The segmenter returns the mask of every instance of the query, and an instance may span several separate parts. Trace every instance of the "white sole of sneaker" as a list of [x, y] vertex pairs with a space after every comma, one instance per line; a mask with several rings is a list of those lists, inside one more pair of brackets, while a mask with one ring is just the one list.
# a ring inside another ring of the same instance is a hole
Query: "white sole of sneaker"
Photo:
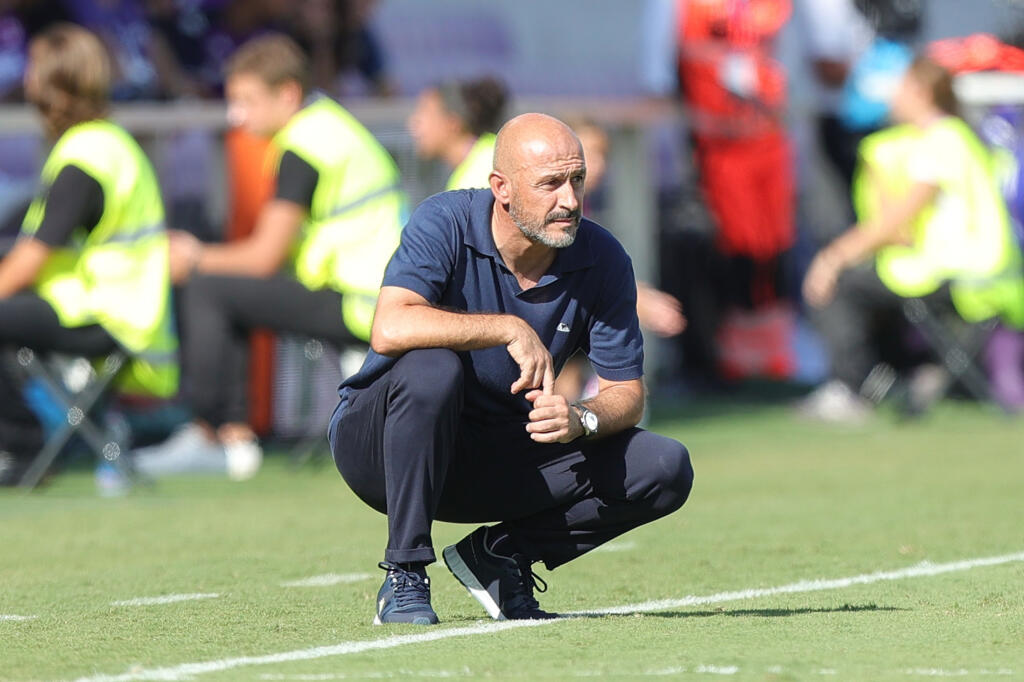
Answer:
[[444, 561], [449, 570], [466, 589], [469, 594], [483, 606], [492, 619], [501, 621], [506, 620], [498, 605], [479, 582], [460, 556], [454, 544], [443, 549], [442, 556]]

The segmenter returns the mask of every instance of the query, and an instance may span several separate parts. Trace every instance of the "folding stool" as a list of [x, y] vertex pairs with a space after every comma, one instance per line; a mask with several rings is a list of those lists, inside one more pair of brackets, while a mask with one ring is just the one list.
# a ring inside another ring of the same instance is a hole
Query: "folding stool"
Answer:
[[[963, 328], [959, 332], [951, 325], [945, 324], [934, 310], [921, 298], [911, 298], [903, 302], [903, 315], [920, 333], [924, 340], [938, 356], [950, 377], [946, 391], [957, 381], [973, 396], [979, 400], [986, 401], [993, 399], [987, 376], [977, 363], [977, 357], [998, 323], [998, 318], [994, 317], [978, 323], [968, 323], [957, 317], [960, 323], [954, 326]], [[1000, 407], [1008, 413], [1012, 411], [1008, 407], [997, 400]]]
[[81, 386], [69, 381], [69, 377], [52, 361], [41, 359], [36, 352], [28, 348], [20, 348], [17, 353], [17, 363], [27, 377], [40, 382], [52, 398], [59, 402], [64, 417], [59, 427], [48, 435], [43, 448], [34, 459], [18, 484], [29, 491], [36, 487], [72, 436], [78, 434], [98, 457], [115, 465], [123, 474], [128, 475], [130, 470], [120, 456], [125, 448], [116, 435], [94, 423], [89, 413], [103, 396], [128, 359], [123, 350], [116, 350], [103, 357]]

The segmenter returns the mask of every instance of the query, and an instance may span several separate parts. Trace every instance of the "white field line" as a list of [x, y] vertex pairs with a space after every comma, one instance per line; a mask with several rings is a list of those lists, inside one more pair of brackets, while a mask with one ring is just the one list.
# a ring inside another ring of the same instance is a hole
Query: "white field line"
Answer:
[[190, 594], [175, 594], [152, 597], [141, 597], [124, 600], [114, 601], [109, 604], [112, 606], [140, 606], [159, 605], [179, 602], [217, 598], [221, 596], [219, 593], [194, 593]]
[[[352, 641], [331, 645], [258, 656], [246, 656], [151, 669], [137, 669], [118, 675], [101, 675], [78, 678], [77, 682], [131, 682], [137, 680], [159, 680], [171, 682], [190, 678], [199, 675], [249, 666], [301, 661], [386, 649], [459, 637], [489, 634], [519, 627], [536, 627], [560, 622], [560, 619], [544, 620], [500, 621], [465, 627], [441, 628], [415, 634], [396, 635], [374, 640]], [[999, 556], [971, 559], [940, 564], [925, 562], [908, 568], [863, 574], [846, 578], [809, 580], [773, 587], [724, 592], [702, 597], [694, 596], [678, 599], [654, 601], [582, 612], [567, 615], [600, 615], [623, 614], [749, 599], [775, 595], [841, 589], [846, 587], [907, 578], [931, 576], [1024, 561], [1024, 552]]]
[[630, 605], [618, 606], [572, 613], [567, 615], [607, 615], [654, 611], [771, 596], [782, 594], [841, 589], [852, 586], [917, 577], [924, 577], [969, 570], [976, 568], [1019, 562], [1024, 562], [1024, 552], [1007, 555], [973, 559], [937, 564], [926, 561], [907, 568], [890, 571], [883, 571], [844, 578], [807, 580], [774, 587], [725, 592], [704, 596], [688, 596], [683, 598], [653, 601]]
[[455, 637], [485, 634], [520, 627], [535, 627], [554, 622], [554, 620], [522, 620], [518, 621], [500, 621], [465, 627], [430, 630], [418, 634], [396, 635], [375, 640], [353, 641], [332, 645], [259, 656], [249, 656], [197, 663], [189, 663], [167, 668], [134, 670], [120, 675], [101, 675], [83, 678], [79, 678], [79, 682], [128, 682], [136, 680], [159, 680], [171, 682], [191, 678], [198, 675], [248, 666], [308, 660], [393, 648], [404, 645], [424, 643]]
[[1010, 669], [1003, 669], [991, 670], [987, 669], [975, 670], [959, 669], [953, 670], [924, 668], [906, 669], [905, 674], [909, 676], [944, 677], [988, 676], [1010, 676], [1014, 675], [1014, 671]]
[[475, 676], [475, 675], [468, 667], [458, 671], [446, 670], [418, 670], [400, 669], [389, 671], [350, 674], [342, 673], [307, 674], [263, 674], [257, 679], [271, 681], [314, 682], [323, 682], [333, 680], [366, 679], [408, 679], [413, 678], [444, 679]]
[[[270, 682], [327, 682], [335, 680], [396, 679], [425, 678], [454, 678], [475, 676], [468, 667], [461, 670], [415, 670], [403, 669], [362, 673], [315, 673], [311, 674], [291, 673], [279, 674], [269, 673], [261, 674], [258, 679]], [[952, 670], [927, 668], [901, 670], [907, 676], [946, 677], [1013, 676], [1015, 671], [1006, 668], [973, 670], [963, 669]], [[736, 666], [698, 665], [692, 669], [693, 674], [720, 675], [733, 675], [741, 673], [759, 672], [759, 670], [746, 669]], [[639, 676], [650, 677], [677, 676], [691, 671], [686, 667], [677, 666], [668, 668], [654, 669], [634, 673]], [[810, 671], [810, 674], [821, 676], [838, 676], [841, 671], [833, 668], [821, 668]], [[582, 670], [571, 673], [574, 678], [602, 677], [602, 672]], [[778, 675], [786, 672], [782, 666], [774, 665], [764, 669], [764, 672]]]
[[33, 615], [1, 614], [0, 614], [0, 622], [11, 621], [17, 622], [31, 620], [37, 617]]
[[636, 543], [631, 541], [626, 541], [624, 542], [619, 542], [611, 543], [597, 547], [592, 551], [597, 552], [619, 552], [630, 551], [636, 548]]
[[292, 581], [284, 582], [279, 585], [282, 587], [325, 587], [340, 584], [364, 581], [373, 577], [371, 574], [364, 573], [344, 574], [329, 573]]

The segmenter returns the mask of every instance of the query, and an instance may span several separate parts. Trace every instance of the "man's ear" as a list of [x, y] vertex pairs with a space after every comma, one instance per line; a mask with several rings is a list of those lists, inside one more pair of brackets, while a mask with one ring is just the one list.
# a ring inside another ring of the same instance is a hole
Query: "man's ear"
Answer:
[[511, 202], [511, 189], [510, 182], [507, 176], [496, 170], [492, 170], [489, 179], [491, 189], [496, 201], [500, 204], [507, 205]]

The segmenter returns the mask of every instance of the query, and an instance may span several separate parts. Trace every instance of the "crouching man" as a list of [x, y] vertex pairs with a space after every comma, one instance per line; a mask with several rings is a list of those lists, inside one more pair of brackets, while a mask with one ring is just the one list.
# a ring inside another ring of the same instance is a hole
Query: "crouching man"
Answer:
[[[381, 568], [388, 571], [377, 600], [376, 623], [435, 624], [426, 567], [436, 559], [431, 537], [432, 521], [497, 524], [478, 528], [442, 554], [449, 569], [495, 619], [550, 618], [534, 598], [534, 588], [547, 589], [530, 568], [540, 560], [551, 570], [634, 528], [680, 509], [690, 493], [693, 476], [687, 448], [673, 440], [636, 428], [644, 409], [643, 352], [636, 311], [636, 288], [630, 260], [618, 242], [600, 226], [580, 217], [586, 167], [579, 140], [562, 121], [539, 114], [525, 114], [507, 122], [498, 135], [489, 189], [446, 192], [427, 200], [414, 212], [385, 274], [371, 336], [372, 350], [360, 372], [342, 384], [329, 435], [336, 464], [345, 481], [364, 502], [388, 516], [389, 536]], [[572, 404], [552, 392], [553, 377], [576, 351], [586, 352], [600, 378], [600, 392], [594, 399]]]

